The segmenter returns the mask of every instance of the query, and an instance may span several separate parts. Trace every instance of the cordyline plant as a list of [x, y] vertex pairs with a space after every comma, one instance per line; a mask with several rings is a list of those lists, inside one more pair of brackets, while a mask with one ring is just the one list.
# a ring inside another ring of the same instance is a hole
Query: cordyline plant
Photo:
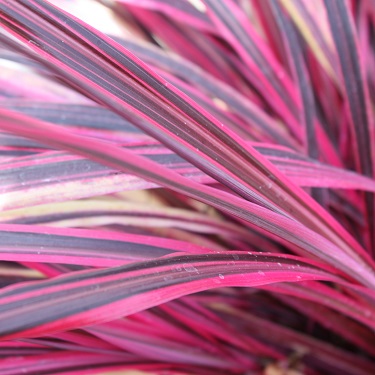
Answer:
[[[0, 262], [0, 375], [39, 374], [162, 374], [369, 375], [375, 372], [375, 179], [375, 2], [371, 0], [149, 0], [78, 1], [0, 0]], [[96, 20], [80, 20], [90, 14]]]

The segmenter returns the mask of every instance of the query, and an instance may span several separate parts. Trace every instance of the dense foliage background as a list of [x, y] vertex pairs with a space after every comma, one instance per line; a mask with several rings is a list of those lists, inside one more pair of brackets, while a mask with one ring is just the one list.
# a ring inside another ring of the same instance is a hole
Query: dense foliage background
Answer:
[[375, 367], [375, 230], [374, 211], [375, 2], [371, 0], [136, 0], [88, 1], [0, 0], [0, 339], [0, 375], [40, 374], [158, 374], [371, 375]]

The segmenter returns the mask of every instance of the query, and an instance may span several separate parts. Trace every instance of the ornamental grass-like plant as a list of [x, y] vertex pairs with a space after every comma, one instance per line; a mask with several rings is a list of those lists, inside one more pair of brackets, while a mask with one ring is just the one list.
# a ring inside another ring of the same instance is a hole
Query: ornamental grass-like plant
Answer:
[[375, 177], [375, 2], [371, 0], [137, 0], [88, 1], [0, 0], [0, 375], [93, 374], [122, 374], [371, 375], [375, 373]]

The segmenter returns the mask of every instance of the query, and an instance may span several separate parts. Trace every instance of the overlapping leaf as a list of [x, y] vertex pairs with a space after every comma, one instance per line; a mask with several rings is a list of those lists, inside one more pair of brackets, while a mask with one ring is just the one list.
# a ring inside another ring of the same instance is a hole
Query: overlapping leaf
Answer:
[[[57, 70], [61, 76], [75, 86], [79, 85], [86, 94], [109, 106], [119, 113], [132, 119], [134, 123], [185, 158], [241, 195], [277, 212], [283, 211], [289, 215], [293, 212], [293, 216], [301, 221], [306, 225], [331, 239], [349, 252], [354, 248], [363, 253], [353, 239], [306, 194], [289, 183], [284, 177], [253, 149], [243, 144], [240, 138], [217, 122], [204, 111], [187, 98], [154, 74], [143, 64], [115, 43], [91, 29], [87, 29], [75, 20], [70, 20], [56, 8], [37, 2], [24, 2], [2, 5], [3, 24], [10, 30], [25, 39], [24, 32], [30, 33], [26, 40], [34, 40], [30, 47], [42, 52], [39, 43], [43, 44], [43, 56], [48, 58], [50, 69]], [[40, 40], [34, 33], [40, 26], [36, 22], [39, 14], [49, 21], [51, 26], [56, 23], [56, 18], [62, 17], [67, 25], [65, 31], [55, 28], [56, 34]], [[23, 31], [6, 21], [5, 11], [17, 13], [22, 24]], [[74, 25], [75, 39], [80, 33], [82, 38], [79, 47], [71, 38], [72, 29], [70, 25]], [[90, 64], [82, 65], [83, 59], [87, 62], [87, 54], [91, 55], [93, 50], [97, 50], [94, 59], [89, 60]], [[57, 62], [56, 58], [62, 60], [64, 68]], [[266, 186], [260, 194], [258, 186]], [[137, 115], [141, 112], [148, 122]], [[129, 70], [123, 72], [120, 79], [120, 71], [125, 68]], [[103, 48], [99, 54], [98, 45]], [[145, 83], [140, 84], [139, 78]], [[146, 92], [144, 85], [148, 87]]]
[[[54, 279], [5, 288], [0, 293], [0, 316], [2, 323], [0, 334], [3, 339], [22, 337], [31, 337], [55, 331], [70, 329], [107, 321], [145, 309], [187, 294], [221, 286], [256, 286], [283, 281], [322, 280], [340, 281], [337, 278], [323, 271], [284, 256], [274, 256], [232, 252], [219, 254], [169, 257], [146, 262], [135, 263], [125, 266], [95, 271], [89, 271], [74, 273]], [[28, 304], [23, 303], [27, 298]]]
[[[43, 0], [0, 1], [0, 20], [5, 33], [0, 35], [2, 73], [0, 95], [0, 173], [1, 180], [0, 247], [0, 337], [6, 340], [0, 347], [8, 358], [0, 363], [7, 373], [16, 375], [19, 367], [32, 374], [61, 371], [82, 375], [84, 363], [90, 360], [92, 373], [133, 367], [146, 371], [197, 374], [292, 371], [309, 373], [372, 374], [375, 268], [371, 255], [372, 195], [373, 190], [373, 85], [371, 61], [375, 61], [372, 39], [375, 8], [365, 0], [349, 8], [347, 3], [331, 0], [316, 3], [316, 13], [306, 0], [220, 1], [119, 0], [106, 5], [134, 32], [130, 39], [109, 38]], [[140, 188], [150, 201], [139, 203], [140, 196], [118, 192]], [[313, 187], [328, 188], [319, 190], [319, 204], [310, 197], [318, 197]], [[221, 288], [229, 286], [245, 286], [253, 288]]]
[[[353, 258], [329, 241], [313, 232], [296, 221], [249, 202], [223, 191], [191, 181], [151, 161], [132, 153], [125, 149], [110, 145], [99, 140], [86, 138], [72, 134], [64, 129], [5, 110], [0, 110], [1, 125], [3, 129], [18, 133], [30, 138], [39, 140], [59, 148], [63, 148], [81, 154], [113, 168], [132, 173], [151, 181], [209, 204], [225, 212], [236, 216], [267, 232], [273, 233], [276, 237], [294, 245], [294, 251], [313, 254], [342, 270], [368, 285], [373, 282], [374, 274], [368, 263], [360, 262], [359, 254], [354, 254]], [[356, 270], [350, 265], [356, 260]], [[48, 139], [43, 135], [48, 133]]]

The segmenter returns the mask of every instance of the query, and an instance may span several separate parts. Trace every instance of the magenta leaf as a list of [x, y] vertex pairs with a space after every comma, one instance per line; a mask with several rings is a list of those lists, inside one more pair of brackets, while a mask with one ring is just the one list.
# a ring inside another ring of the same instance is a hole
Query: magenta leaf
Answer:
[[[17, 338], [19, 334], [23, 337], [31, 337], [55, 331], [77, 328], [83, 323], [89, 325], [114, 319], [139, 311], [187, 294], [221, 286], [256, 286], [283, 281], [324, 280], [339, 281], [335, 276], [284, 257], [259, 254], [255, 255], [231, 252], [219, 254], [169, 257], [142, 263], [135, 263], [125, 266], [95, 271], [88, 271], [77, 273], [46, 281], [21, 285], [17, 287], [9, 287], [0, 292], [0, 318], [3, 323], [0, 334], [3, 339]], [[27, 298], [28, 304], [24, 304]]]

